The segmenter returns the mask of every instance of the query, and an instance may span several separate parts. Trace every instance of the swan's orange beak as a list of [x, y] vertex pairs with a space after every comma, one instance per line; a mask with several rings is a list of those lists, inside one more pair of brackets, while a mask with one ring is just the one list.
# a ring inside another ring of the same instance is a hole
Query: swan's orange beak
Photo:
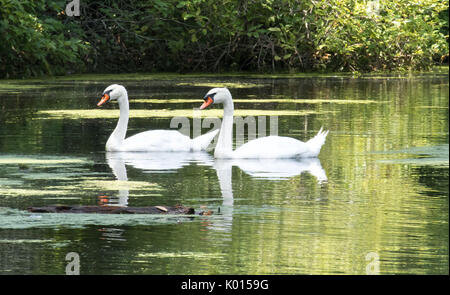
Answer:
[[102, 97], [100, 101], [98, 102], [97, 106], [100, 106], [107, 102], [110, 98], [110, 97], [106, 92]]
[[213, 100], [209, 95], [206, 100], [205, 98], [205, 100], [204, 103], [200, 106], [200, 110], [202, 110], [206, 108], [211, 105], [214, 101]]

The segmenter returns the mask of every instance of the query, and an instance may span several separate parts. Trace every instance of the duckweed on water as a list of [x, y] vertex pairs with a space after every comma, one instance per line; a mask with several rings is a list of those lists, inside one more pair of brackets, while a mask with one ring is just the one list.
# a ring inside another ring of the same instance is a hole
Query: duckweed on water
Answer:
[[[10, 197], [41, 196], [47, 196], [52, 197], [57, 196], [64, 197], [76, 195], [87, 191], [101, 193], [105, 191], [130, 190], [137, 190], [147, 192], [161, 189], [156, 184], [143, 181], [125, 181], [111, 180], [95, 177], [102, 173], [91, 171], [87, 168], [81, 169], [80, 164], [93, 163], [92, 161], [80, 158], [41, 156], [39, 158], [31, 156], [19, 156], [9, 155], [0, 157], [0, 164], [8, 164], [11, 166], [2, 166], [2, 171], [8, 171], [8, 177], [4, 177], [0, 178], [0, 195]], [[35, 185], [36, 181], [47, 181], [51, 181], [51, 186], [47, 186], [37, 189]], [[24, 165], [28, 168], [22, 171], [19, 165]], [[73, 171], [78, 168], [77, 172]]]
[[[125, 190], [162, 190], [157, 184], [144, 181], [129, 181], [109, 180], [87, 179], [72, 187], [76, 189], [95, 190], [106, 190], [110, 191]], [[70, 186], [67, 188], [71, 188]]]
[[[119, 110], [97, 109], [84, 109], [82, 110], [44, 110], [38, 112], [39, 119], [108, 119], [119, 118]], [[211, 109], [199, 111], [194, 109], [178, 109], [174, 110], [162, 109], [157, 109], [153, 110], [130, 110], [130, 118], [143, 118], [158, 117], [162, 118], [179, 117], [186, 117], [190, 118], [197, 117], [223, 117], [223, 109]], [[234, 112], [234, 116], [302, 116], [316, 114], [332, 113], [333, 111], [296, 110], [263, 110], [243, 109], [239, 109]]]
[[71, 196], [78, 195], [82, 192], [89, 191], [93, 193], [103, 193], [107, 191], [117, 192], [119, 190], [138, 190], [142, 192], [146, 192], [147, 196], [149, 191], [158, 191], [163, 190], [156, 184], [143, 181], [129, 181], [107, 180], [88, 179], [86, 180], [79, 181], [72, 183], [61, 183], [61, 185], [48, 187], [40, 189], [36, 189], [23, 187], [19, 188], [15, 186], [4, 186], [0, 187], [0, 196], [18, 197], [41, 196]]
[[154, 253], [140, 253], [139, 252], [138, 257], [142, 257], [149, 258], [147, 257], [156, 258], [190, 258], [203, 259], [218, 258], [222, 258], [226, 255], [223, 253], [215, 253], [193, 252], [156, 252]]
[[[320, 104], [324, 103], [345, 104], [367, 104], [386, 103], [388, 102], [383, 102], [371, 100], [362, 100], [328, 99], [292, 99], [284, 98], [262, 99], [256, 99], [251, 98], [247, 99], [233, 99], [233, 102], [238, 103], [284, 103], [307, 104]], [[196, 103], [198, 104], [202, 101], [191, 99], [136, 99], [129, 102], [132, 103], [150, 103], [161, 104], [190, 103]]]
[[446, 106], [417, 106], [414, 108], [425, 109], [433, 109], [446, 110], [450, 107]]
[[437, 166], [448, 167], [449, 165], [449, 161], [448, 159], [440, 158], [431, 158], [425, 157], [423, 158], [416, 158], [398, 159], [382, 160], [378, 161], [381, 163], [388, 164], [403, 164], [407, 165], [424, 166]]
[[0, 82], [0, 93], [20, 93], [31, 90], [40, 89], [46, 87], [46, 85], [26, 84], [16, 83]]
[[[27, 79], [27, 83], [53, 83], [63, 81], [75, 81], [89, 83], [93, 83], [117, 81], [145, 81], [160, 80], [187, 81], [191, 80], [224, 78], [231, 79], [285, 79], [308, 78], [320, 78], [361, 79], [409, 79], [412, 77], [426, 77], [430, 75], [448, 75], [449, 70], [448, 66], [436, 66], [429, 72], [376, 72], [356, 75], [350, 72], [322, 73], [317, 72], [311, 73], [298, 72], [296, 73], [260, 73], [238, 72], [232, 72], [216, 74], [217, 73], [192, 73], [188, 74], [172, 73], [133, 73], [111, 74], [77, 74], [51, 77]], [[19, 91], [22, 87], [23, 80], [12, 80], [0, 80], [0, 87], [11, 87], [16, 86]], [[205, 84], [221, 85], [222, 84], [211, 83], [187, 82], [186, 85]], [[232, 84], [254, 84], [252, 83], [229, 83]], [[40, 84], [35, 86], [42, 87]]]
[[46, 173], [33, 173], [35, 172], [31, 173], [17, 174], [19, 175], [24, 179], [37, 180], [41, 179], [62, 180], [70, 180], [81, 175], [74, 173], [50, 173], [52, 172]]
[[14, 179], [4, 178], [0, 178], [0, 187], [5, 186], [18, 186], [23, 184], [23, 182], [22, 180]]
[[30, 164], [39, 165], [55, 165], [78, 164], [82, 164], [91, 163], [93, 162], [86, 159], [79, 158], [59, 157], [46, 157], [44, 156], [34, 157], [15, 155], [0, 155], [0, 165], [2, 164], [6, 165], [17, 164], [32, 165]]
[[267, 85], [265, 84], [246, 83], [240, 82], [227, 82], [223, 83], [219, 82], [206, 82], [202, 83], [190, 82], [184, 82], [180, 83], [177, 83], [176, 86], [193, 86], [198, 87], [219, 88], [224, 88], [222, 87], [231, 88], [236, 88], [234, 89], [241, 88], [248, 88], [263, 87]]
[[198, 217], [194, 215], [162, 215], [140, 214], [84, 214], [58, 213], [32, 214], [26, 211], [10, 208], [0, 207], [0, 228], [5, 229], [49, 228], [61, 227], [76, 228], [82, 228], [86, 226], [93, 225], [97, 226], [101, 225], [106, 226], [128, 226], [147, 225], [170, 224], [176, 224], [185, 221], [185, 222], [194, 220]]
[[21, 188], [16, 188], [0, 187], [0, 195], [2, 196], [17, 197], [38, 196], [57, 195], [61, 195], [63, 196], [71, 193], [70, 191], [62, 189], [63, 190], [43, 189]]
[[415, 155], [418, 157], [412, 158], [400, 158], [391, 159], [379, 160], [380, 163], [389, 164], [403, 164], [421, 166], [438, 166], [449, 167], [449, 145], [439, 145], [437, 146], [415, 147], [400, 150], [383, 152], [381, 153], [388, 154], [411, 155]]
[[51, 243], [55, 241], [46, 239], [48, 240], [42, 239], [44, 240], [36, 239], [0, 239], [0, 244], [13, 244], [32, 243]]

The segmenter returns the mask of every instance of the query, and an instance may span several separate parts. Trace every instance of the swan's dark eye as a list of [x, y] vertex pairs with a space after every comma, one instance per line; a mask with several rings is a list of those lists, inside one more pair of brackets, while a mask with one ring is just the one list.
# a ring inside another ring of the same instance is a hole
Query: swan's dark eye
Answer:
[[102, 95], [108, 94], [109, 96], [110, 94], [113, 90], [114, 89], [112, 89], [105, 91]]
[[214, 102], [214, 96], [218, 93], [213, 93], [205, 95], [203, 99], [206, 101], [208, 98], [209, 96]]

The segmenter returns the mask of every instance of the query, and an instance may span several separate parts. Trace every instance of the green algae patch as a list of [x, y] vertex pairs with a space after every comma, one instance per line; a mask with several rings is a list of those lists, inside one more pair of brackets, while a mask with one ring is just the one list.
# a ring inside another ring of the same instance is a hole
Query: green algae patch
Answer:
[[14, 244], [33, 243], [50, 243], [54, 242], [54, 240], [46, 239], [0, 239], [0, 244]]
[[34, 172], [23, 173], [25, 174], [18, 174], [20, 175], [22, 179], [35, 180], [73, 180], [74, 177], [78, 177], [81, 175], [74, 173], [63, 173], [53, 172], [55, 173], [50, 172], [46, 173], [42, 172], [37, 173], [33, 171]]
[[0, 179], [0, 187], [5, 186], [18, 186], [23, 184], [23, 181], [19, 179], [1, 178]]
[[203, 259], [218, 258], [222, 258], [226, 255], [222, 253], [215, 253], [193, 252], [156, 252], [154, 253], [140, 253], [139, 252], [138, 257], [147, 258], [196, 258]]
[[[192, 221], [195, 216], [173, 215], [131, 214], [97, 214], [81, 213], [77, 214], [67, 213], [46, 213], [44, 214], [32, 213], [22, 210], [4, 207], [0, 207], [0, 229], [18, 229], [41, 228], [59, 228], [63, 227], [70, 228], [83, 228], [87, 226], [127, 226], [150, 225], [173, 224], [178, 224], [181, 222], [187, 222]], [[65, 246], [66, 240], [60, 242], [46, 241], [50, 247], [58, 247]], [[4, 243], [14, 243], [14, 241], [10, 241], [5, 238]], [[39, 243], [38, 241], [30, 243]]]
[[334, 99], [299, 99], [277, 98], [271, 99], [237, 99], [232, 101], [238, 102], [253, 103], [271, 103], [275, 102], [280, 103], [284, 103], [307, 104], [327, 104], [325, 103], [334, 104], [368, 104], [387, 103], [387, 101], [364, 100], [356, 100]]
[[0, 82], [0, 93], [11, 93], [9, 94], [16, 93], [20, 93], [32, 90], [41, 89], [47, 86], [45, 85], [27, 84], [23, 83], [19, 83], [3, 82], [4, 81]]
[[[330, 99], [296, 99], [280, 98], [260, 99], [256, 99], [250, 98], [248, 99], [233, 99], [233, 102], [238, 103], [283, 103], [306, 104], [327, 104], [325, 103], [334, 104], [368, 104], [387, 103], [387, 101], [363, 100], [352, 100]], [[196, 103], [200, 104], [203, 102], [201, 100], [189, 99], [137, 99], [129, 102], [132, 103], [142, 103], [165, 104], [190, 103]]]
[[9, 188], [1, 187], [0, 190], [0, 196], [20, 197], [23, 196], [37, 196], [58, 195], [65, 195], [70, 194], [70, 192], [62, 188], [63, 189], [55, 190], [38, 189], [28, 188], [30, 189], [24, 188]]
[[176, 86], [191, 86], [198, 87], [219, 88], [232, 88], [236, 89], [243, 88], [248, 88], [263, 87], [267, 85], [265, 84], [246, 83], [240, 82], [180, 82], [182, 83], [177, 83]]
[[154, 193], [162, 189], [157, 184], [145, 181], [120, 181], [103, 177], [106, 175], [110, 176], [110, 173], [103, 172], [91, 171], [91, 166], [94, 162], [90, 160], [79, 158], [48, 156], [42, 156], [36, 157], [32, 156], [2, 155], [0, 159], [1, 168], [0, 172], [6, 172], [6, 176], [0, 178], [0, 196], [5, 197], [35, 197], [59, 199], [68, 199], [78, 197], [85, 194], [96, 195], [106, 192], [116, 192], [122, 190], [128, 190], [142, 194]]
[[[90, 83], [118, 81], [142, 81], [163, 80], [184, 81], [196, 79], [219, 79], [223, 78], [264, 79], [285, 79], [308, 78], [331, 78], [364, 79], [382, 79], [391, 78], [396, 79], [437, 75], [448, 74], [449, 70], [448, 66], [436, 66], [432, 71], [416, 72], [407, 72], [403, 71], [393, 72], [376, 72], [360, 74], [356, 74], [351, 72], [320, 72], [308, 73], [304, 72], [290, 73], [268, 73], [246, 72], [203, 73], [200, 72], [196, 73], [183, 74], [172, 72], [148, 73], [132, 73], [110, 74], [77, 74], [40, 78], [0, 80], [0, 88], [6, 84], [17, 85], [21, 86], [24, 83], [43, 83], [65, 81], [73, 81]], [[186, 85], [194, 86], [198, 85], [203, 87], [210, 84], [209, 82], [202, 83], [200, 82], [187, 82]], [[226, 83], [210, 83], [214, 85], [222, 85]], [[234, 86], [246, 83], [230, 83]], [[38, 87], [44, 87], [39, 84]]]
[[397, 159], [381, 160], [378, 162], [385, 164], [400, 164], [405, 165], [424, 166], [437, 166], [448, 167], [449, 165], [449, 161], [448, 159], [440, 158], [432, 158], [425, 157], [423, 158], [413, 158]]
[[10, 164], [23, 165], [57, 165], [78, 164], [82, 164], [91, 163], [91, 161], [84, 159], [79, 158], [59, 157], [46, 157], [44, 156], [34, 157], [15, 155], [0, 155], [0, 165], [5, 164], [12, 165]]
[[[407, 158], [399, 158], [379, 160], [378, 162], [385, 164], [402, 164], [420, 166], [436, 166], [449, 167], [449, 145], [439, 145], [437, 146], [413, 147], [400, 150], [381, 152], [379, 153], [386, 154], [399, 154], [403, 157], [409, 157]], [[416, 156], [411, 158], [411, 155]]]
[[439, 109], [446, 110], [450, 107], [446, 106], [417, 106], [414, 108], [425, 109]]
[[201, 104], [202, 102], [202, 100], [198, 99], [133, 99], [135, 100], [130, 100], [130, 104], [139, 103], [144, 103], [163, 104], [169, 104], [188, 103], [196, 103]]
[[[249, 109], [245, 110], [239, 109], [240, 110], [235, 110], [234, 115], [243, 117], [248, 116], [304, 116], [309, 115], [316, 114], [335, 113], [332, 111], [326, 111], [304, 110], [257, 110]], [[224, 110], [220, 110], [219, 112], [221, 117]]]
[[64, 76], [54, 77], [55, 81], [111, 81], [132, 81], [155, 80], [182, 80], [188, 78], [209, 77], [213, 75], [209, 74], [190, 74], [168, 73], [124, 73], [122, 74], [79, 74]]
[[110, 180], [88, 179], [89, 180], [84, 180], [77, 184], [73, 186], [68, 186], [67, 189], [72, 189], [95, 190], [112, 191], [123, 190], [149, 190], [153, 191], [158, 190], [162, 190], [157, 184], [143, 181], [130, 181]]
[[[190, 118], [197, 117], [223, 117], [223, 109], [211, 109], [199, 111], [198, 109], [176, 109], [172, 110], [168, 109], [154, 109], [152, 110], [130, 110], [130, 118], [146, 118], [155, 117], [159, 118], [182, 117], [186, 117]], [[113, 119], [119, 117], [119, 110], [95, 109], [83, 110], [43, 110], [38, 112], [40, 119]], [[266, 110], [244, 109], [239, 109], [234, 112], [235, 116], [301, 116], [315, 114], [333, 113], [333, 111], [298, 110]]]
[[112, 191], [116, 192], [120, 190], [125, 190], [154, 191], [158, 191], [162, 189], [156, 184], [142, 181], [129, 181], [107, 180], [96, 180], [89, 179], [80, 181], [72, 183], [62, 183], [56, 186], [50, 186], [42, 189], [32, 188], [28, 188], [8, 187], [4, 186], [0, 187], [0, 196], [17, 197], [42, 196], [53, 196], [73, 198], [74, 194], [79, 196], [80, 192], [86, 193], [86, 191], [100, 193], [107, 191]]

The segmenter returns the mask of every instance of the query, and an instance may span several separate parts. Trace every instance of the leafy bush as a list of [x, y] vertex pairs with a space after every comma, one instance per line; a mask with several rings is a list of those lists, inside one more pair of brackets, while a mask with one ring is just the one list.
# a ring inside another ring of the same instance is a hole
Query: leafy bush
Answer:
[[0, 0], [0, 33], [2, 40], [0, 44], [0, 77], [33, 76], [48, 74], [64, 74], [68, 71], [74, 72], [83, 68], [82, 57], [88, 47], [84, 41], [76, 37], [77, 33], [83, 34], [76, 26], [64, 24], [62, 20], [66, 18], [61, 13], [61, 7], [65, 7], [65, 1], [54, 1], [36, 0], [30, 1], [8, 0]]
[[[442, 22], [439, 18], [440, 11], [447, 11], [449, 2], [429, 1], [372, 1], [373, 4], [379, 4], [371, 9], [366, 5], [350, 4], [346, 1], [333, 1], [334, 12], [324, 19], [329, 22], [325, 31], [319, 31], [316, 35], [318, 53], [315, 55], [325, 61], [319, 66], [325, 66], [334, 70], [360, 70], [364, 71], [379, 70], [389, 70], [405, 68], [426, 69], [433, 65], [433, 60], [438, 60], [448, 52], [448, 30], [446, 37], [441, 30]], [[329, 58], [322, 58], [329, 55]]]
[[81, 17], [67, 17], [62, 13], [67, 1], [19, 0], [0, 0], [0, 32], [3, 40], [0, 44], [0, 76], [26, 76], [46, 74], [59, 74], [86, 70], [101, 72], [147, 71], [241, 71], [361, 71], [411, 69], [424, 69], [448, 59], [448, 0], [394, 0], [365, 0], [241, 0], [187, 0], [183, 1], [167, 0], [127, 1], [123, 0], [81, 0]]

